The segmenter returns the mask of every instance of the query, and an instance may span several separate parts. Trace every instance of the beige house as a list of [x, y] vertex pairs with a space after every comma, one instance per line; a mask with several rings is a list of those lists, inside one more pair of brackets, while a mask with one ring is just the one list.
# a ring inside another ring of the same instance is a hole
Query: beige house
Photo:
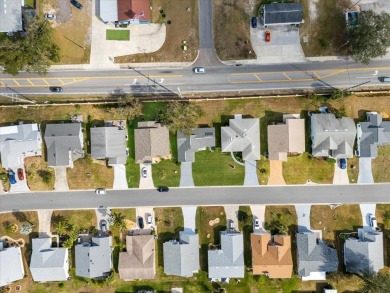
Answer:
[[154, 163], [158, 162], [162, 158], [170, 158], [169, 132], [168, 128], [154, 121], [144, 121], [138, 123], [138, 128], [134, 131], [135, 141], [135, 159], [137, 163]]
[[118, 267], [120, 279], [125, 280], [150, 279], [154, 279], [156, 274], [155, 267], [155, 241], [153, 235], [138, 235], [136, 236], [126, 236], [126, 252], [120, 252], [119, 257], [119, 262]]
[[287, 235], [276, 235], [272, 237], [270, 233], [256, 234], [251, 233], [252, 262], [253, 272], [254, 275], [266, 275], [270, 278], [291, 278], [293, 268], [293, 264], [291, 250], [291, 237]]
[[269, 160], [274, 160], [287, 161], [288, 154], [299, 154], [305, 152], [305, 123], [304, 119], [300, 119], [298, 115], [283, 115], [283, 124], [268, 125], [267, 132], [268, 130], [268, 144]]

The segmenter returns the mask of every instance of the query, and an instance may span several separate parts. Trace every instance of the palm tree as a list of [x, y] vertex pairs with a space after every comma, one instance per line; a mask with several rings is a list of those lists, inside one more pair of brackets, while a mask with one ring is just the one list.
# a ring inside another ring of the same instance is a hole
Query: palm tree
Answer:
[[56, 231], [58, 235], [65, 235], [68, 230], [69, 232], [70, 227], [69, 223], [65, 220], [61, 220], [56, 223], [55, 224], [55, 231]]
[[114, 218], [114, 224], [117, 228], [122, 229], [120, 228], [124, 226], [122, 225], [125, 225], [125, 221], [124, 221], [126, 217], [125, 215], [121, 215], [123, 214], [118, 212], [114, 212], [110, 215]]

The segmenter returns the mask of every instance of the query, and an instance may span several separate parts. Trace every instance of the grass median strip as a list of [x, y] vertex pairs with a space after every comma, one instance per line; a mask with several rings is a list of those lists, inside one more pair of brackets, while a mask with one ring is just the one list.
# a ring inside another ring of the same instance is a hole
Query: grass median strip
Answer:
[[130, 30], [106, 30], [106, 40], [110, 40], [125, 41], [129, 41], [130, 39]]

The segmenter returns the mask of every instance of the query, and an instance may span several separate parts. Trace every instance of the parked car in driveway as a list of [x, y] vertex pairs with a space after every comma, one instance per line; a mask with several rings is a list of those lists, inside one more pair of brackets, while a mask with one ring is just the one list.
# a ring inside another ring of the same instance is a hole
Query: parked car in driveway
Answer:
[[271, 32], [268, 30], [266, 30], [265, 33], [265, 42], [270, 42], [271, 40]]
[[144, 222], [142, 217], [138, 217], [138, 225], [140, 229], [143, 229], [144, 227]]
[[147, 217], [147, 224], [150, 225], [152, 224], [152, 218], [151, 214], [148, 214]]
[[83, 5], [77, 1], [75, 0], [70, 0], [70, 3], [74, 6], [79, 9], [82, 9], [83, 7]]
[[373, 214], [369, 214], [369, 223], [372, 228], [376, 229], [378, 226], [377, 227], [377, 222], [376, 218]]
[[12, 184], [16, 184], [15, 174], [13, 170], [9, 170], [8, 173], [8, 177], [11, 185]]
[[147, 177], [147, 169], [148, 168], [144, 167], [142, 169], [142, 177], [145, 178]]
[[347, 160], [345, 159], [340, 159], [340, 168], [342, 169], [346, 169], [347, 167]]
[[255, 230], [260, 229], [259, 220], [257, 217], [254, 217], [254, 229], [257, 229]]
[[257, 18], [256, 17], [252, 17], [251, 20], [251, 24], [252, 28], [257, 28]]
[[100, 228], [102, 232], [106, 232], [107, 230], [107, 224], [106, 220], [101, 220], [100, 223], [100, 227], [102, 228]]
[[17, 172], [18, 176], [18, 178], [20, 181], [24, 180], [24, 176], [23, 169], [22, 168], [18, 168]]
[[159, 186], [157, 190], [160, 192], [168, 192], [169, 190], [169, 188], [165, 186], [160, 186], [160, 188]]

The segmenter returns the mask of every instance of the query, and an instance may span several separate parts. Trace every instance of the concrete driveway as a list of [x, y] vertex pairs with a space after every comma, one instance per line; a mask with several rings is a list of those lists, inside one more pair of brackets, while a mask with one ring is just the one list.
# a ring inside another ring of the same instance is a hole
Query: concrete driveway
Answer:
[[[12, 170], [16, 173], [15, 174], [16, 183], [11, 185], [10, 190], [10, 192], [14, 193], [15, 192], [29, 192], [30, 190], [27, 184], [26, 176], [25, 172], [24, 165], [21, 165], [17, 167]], [[18, 177], [17, 171], [19, 168], [23, 169], [24, 179], [25, 180], [19, 180]]]
[[55, 183], [54, 187], [56, 191], [69, 191], [69, 188], [67, 180], [67, 174], [66, 167], [56, 167], [54, 168], [55, 172]]
[[109, 223], [108, 219], [111, 213], [111, 211], [109, 208], [105, 207], [101, 207], [97, 209], [95, 209], [95, 210], [97, 222], [95, 227], [99, 230], [101, 229], [101, 221], [104, 220], [106, 221], [107, 225], [107, 230], [109, 230]]
[[[251, 43], [252, 47], [256, 54], [257, 60], [266, 63], [296, 62], [305, 60], [305, 57], [302, 48], [300, 44], [299, 29], [295, 27], [285, 26], [278, 26], [267, 28], [271, 33], [271, 42], [265, 42], [265, 28], [261, 25], [257, 28], [250, 27]], [[249, 20], [247, 25], [250, 25]]]
[[[266, 205], [251, 205], [250, 207], [253, 217], [257, 217], [259, 221], [260, 227], [259, 232], [263, 232], [265, 231], [264, 227], [265, 219], [265, 213]], [[256, 230], [253, 231], [257, 232]]]
[[196, 228], [196, 215], [197, 207], [195, 206], [185, 206], [187, 207], [182, 207], [182, 210], [184, 222], [184, 232], [187, 233], [194, 233]]
[[333, 182], [333, 184], [350, 184], [347, 171], [348, 165], [346, 169], [341, 169], [340, 166], [340, 160], [337, 160], [335, 164]]
[[[362, 216], [362, 222], [363, 228], [368, 227], [370, 227], [369, 218], [369, 214], [376, 215], [376, 204], [359, 204]], [[368, 194], [367, 196], [369, 196]]]
[[255, 161], [245, 161], [245, 169], [244, 186], [258, 186], [259, 184], [257, 173], [257, 162]]
[[194, 183], [192, 173], [192, 162], [181, 162], [181, 172], [180, 183], [180, 187], [194, 187]]
[[371, 158], [359, 158], [359, 168], [358, 183], [374, 183], [374, 181], [372, 173], [372, 162]]
[[49, 236], [51, 236], [52, 235], [51, 230], [51, 224], [52, 210], [38, 210], [37, 212], [39, 224], [38, 231], [40, 237]]
[[[154, 211], [152, 207], [138, 207], [140, 208], [136, 208], [136, 229], [140, 229], [139, 224], [138, 218], [141, 217], [143, 218], [144, 228], [140, 230], [152, 231], [151, 230], [156, 230]], [[148, 225], [147, 223], [147, 219], [148, 215], [151, 215], [152, 217], [152, 224]]]
[[116, 164], [118, 165], [113, 165], [114, 172], [114, 176], [113, 189], [127, 189], [128, 187], [126, 175], [126, 169], [125, 165], [121, 164]]
[[234, 221], [234, 225], [233, 225], [235, 230], [239, 232], [238, 217], [239, 206], [224, 206], [225, 213], [226, 215], [227, 225], [229, 225], [229, 220], [230, 220]]
[[270, 160], [270, 175], [268, 181], [268, 185], [286, 185], [283, 175], [282, 166], [282, 161], [276, 160]]
[[[140, 164], [140, 181], [139, 188], [144, 189], [155, 189], [152, 176], [152, 165], [150, 164]], [[142, 169], [145, 168], [146, 168], [147, 172], [147, 176], [145, 179], [142, 175]]]
[[295, 207], [298, 219], [298, 232], [306, 232], [311, 231], [310, 217], [311, 209], [311, 205], [295, 205]]

